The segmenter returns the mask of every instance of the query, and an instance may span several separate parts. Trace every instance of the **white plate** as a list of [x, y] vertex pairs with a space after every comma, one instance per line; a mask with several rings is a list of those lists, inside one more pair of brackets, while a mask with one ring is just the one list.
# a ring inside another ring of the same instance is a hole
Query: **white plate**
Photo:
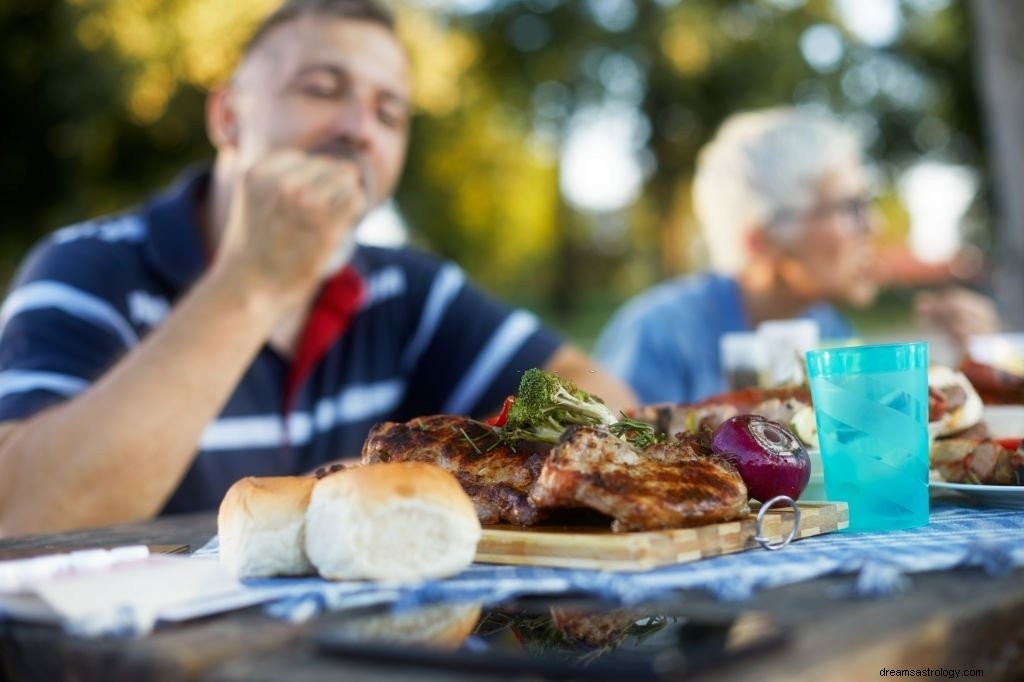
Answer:
[[940, 482], [932, 481], [929, 486], [934, 489], [955, 491], [968, 496], [979, 505], [1017, 509], [1024, 509], [1024, 486], [1001, 486]]

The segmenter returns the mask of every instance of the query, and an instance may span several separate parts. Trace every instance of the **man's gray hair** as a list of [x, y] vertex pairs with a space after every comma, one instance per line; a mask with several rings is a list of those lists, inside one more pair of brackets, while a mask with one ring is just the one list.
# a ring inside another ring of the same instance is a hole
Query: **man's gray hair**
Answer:
[[795, 221], [782, 219], [813, 208], [817, 185], [827, 173], [844, 163], [861, 163], [861, 143], [854, 131], [830, 118], [791, 108], [783, 107], [736, 114], [727, 119], [715, 136], [700, 152], [693, 188], [694, 208], [715, 270], [729, 274], [738, 273], [747, 262], [745, 242], [749, 233], [756, 229], [771, 230], [783, 238]]
[[244, 47], [243, 57], [247, 55], [275, 28], [298, 18], [308, 16], [366, 21], [378, 24], [392, 31], [396, 30], [394, 14], [386, 4], [377, 0], [286, 0], [260, 23]]

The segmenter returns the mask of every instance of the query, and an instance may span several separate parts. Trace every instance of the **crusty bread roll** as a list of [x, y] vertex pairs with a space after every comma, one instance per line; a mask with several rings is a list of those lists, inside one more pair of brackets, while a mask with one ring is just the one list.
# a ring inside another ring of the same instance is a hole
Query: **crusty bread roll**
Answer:
[[435, 603], [410, 611], [349, 617], [331, 626], [331, 635], [355, 642], [365, 642], [423, 646], [433, 650], [456, 651], [474, 631], [479, 623], [482, 610], [481, 604], [477, 602], [460, 603]]
[[434, 465], [420, 462], [396, 462], [371, 464], [329, 474], [316, 483], [306, 515], [306, 549], [309, 559], [323, 577], [334, 579], [372, 579], [406, 582], [455, 574], [472, 562], [481, 533], [481, 527], [471, 500], [453, 476]]
[[284, 575], [301, 575], [313, 573], [313, 567], [305, 554], [305, 514], [316, 478], [291, 476], [287, 477], [246, 477], [233, 484], [222, 501], [218, 515], [219, 553], [221, 561], [239, 578]]

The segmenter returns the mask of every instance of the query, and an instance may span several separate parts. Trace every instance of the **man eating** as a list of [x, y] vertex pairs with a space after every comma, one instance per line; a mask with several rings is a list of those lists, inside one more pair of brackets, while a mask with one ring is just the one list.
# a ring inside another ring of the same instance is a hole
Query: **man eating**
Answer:
[[527, 367], [542, 366], [605, 398], [614, 410], [633, 403], [632, 393], [524, 311], [509, 310], [469, 285], [459, 269], [415, 250], [355, 247], [352, 232], [366, 212], [390, 197], [403, 167], [410, 116], [410, 67], [388, 11], [374, 0], [288, 0], [256, 29], [229, 83], [209, 94], [207, 129], [216, 154], [212, 168], [186, 175], [177, 185], [125, 213], [60, 229], [37, 246], [18, 272], [0, 317], [0, 536], [78, 528], [216, 507], [228, 487], [241, 476], [299, 474], [338, 457], [357, 455], [370, 425], [438, 412], [484, 416], [497, 408]]

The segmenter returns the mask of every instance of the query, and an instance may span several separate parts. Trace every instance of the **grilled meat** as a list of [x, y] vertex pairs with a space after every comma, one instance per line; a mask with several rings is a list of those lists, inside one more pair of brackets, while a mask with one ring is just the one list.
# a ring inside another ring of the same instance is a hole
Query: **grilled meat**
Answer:
[[640, 450], [644, 458], [668, 464], [676, 464], [681, 462], [704, 459], [714, 456], [710, 441], [710, 431], [704, 430], [698, 432], [680, 432], [675, 435], [673, 440], [658, 442]]
[[992, 485], [1024, 485], [1024, 454], [1020, 449], [1013, 451], [1003, 447], [997, 442], [987, 439], [979, 441], [963, 438], [951, 438], [936, 440], [931, 449], [930, 458], [931, 467], [947, 482]]
[[961, 386], [955, 385], [940, 387], [929, 384], [928, 393], [928, 421], [933, 422], [938, 420], [946, 413], [962, 407], [966, 404], [968, 397], [966, 390]]
[[811, 403], [809, 389], [804, 386], [794, 386], [766, 389], [741, 389], [713, 396], [696, 403], [682, 404], [665, 403], [649, 405], [627, 410], [627, 416], [652, 424], [659, 435], [666, 435], [684, 431], [699, 431], [704, 428], [713, 429], [728, 419], [739, 414], [755, 413], [781, 423], [788, 423], [797, 410]]
[[650, 456], [640, 453], [602, 428], [578, 427], [567, 431], [546, 462], [529, 494], [530, 501], [539, 507], [584, 506], [592, 508], [614, 518], [612, 530], [617, 532], [694, 526], [736, 519], [747, 513], [747, 489], [736, 469], [726, 461], [703, 450], [697, 441], [653, 445]]
[[1017, 404], [1024, 403], [1024, 377], [1000, 369], [993, 366], [975, 361], [965, 356], [958, 368], [966, 377], [975, 388], [985, 404]]
[[464, 417], [445, 415], [436, 415], [412, 420], [406, 423], [385, 422], [375, 426], [369, 434], [362, 451], [362, 462], [419, 461], [432, 463], [453, 474], [472, 499], [481, 523], [492, 524], [504, 521], [520, 525], [532, 525], [547, 515], [528, 502], [527, 494], [538, 476], [549, 447], [540, 451], [518, 448], [514, 451], [500, 441], [494, 429], [483, 423]]
[[947, 439], [968, 439], [977, 442], [992, 438], [987, 422], [981, 421], [974, 425], [948, 436], [937, 437], [936, 442]]

